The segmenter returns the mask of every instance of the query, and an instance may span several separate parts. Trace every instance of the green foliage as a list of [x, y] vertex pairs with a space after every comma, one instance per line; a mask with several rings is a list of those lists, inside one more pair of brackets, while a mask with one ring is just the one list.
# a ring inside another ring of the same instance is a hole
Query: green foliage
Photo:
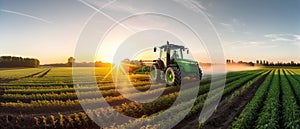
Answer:
[[281, 71], [277, 70], [272, 81], [272, 84], [268, 93], [266, 100], [262, 109], [262, 112], [260, 113], [258, 118], [256, 122], [256, 128], [279, 128], [279, 118], [280, 120], [279, 114], [280, 98], [279, 100], [280, 94], [280, 72]]
[[[113, 125], [112, 128], [131, 128], [135, 127], [146, 128], [167, 128], [171, 125], [173, 121], [179, 120], [180, 116], [184, 116], [188, 112], [187, 118], [200, 111], [206, 101], [209, 103], [213, 102], [223, 95], [227, 96], [231, 96], [229, 100], [234, 100], [236, 97], [246, 93], [247, 89], [269, 70], [261, 70], [234, 72], [227, 73], [226, 84], [222, 95], [222, 82], [221, 78], [216, 78], [215, 84], [218, 85], [211, 91], [213, 96], [207, 100], [208, 92], [211, 87], [211, 75], [201, 81], [199, 87], [194, 85], [179, 93], [183, 95], [187, 95], [194, 91], [198, 91], [198, 97], [194, 99], [181, 101], [177, 104], [173, 105], [173, 103], [177, 98], [180, 87], [176, 86], [170, 87], [165, 87], [164, 85], [156, 84], [152, 85], [149, 91], [150, 84], [148, 76], [134, 75], [130, 76], [132, 87], [126, 89], [126, 95], [132, 98], [149, 95], [153, 95], [163, 91], [162, 96], [152, 102], [144, 103], [130, 102], [115, 89], [115, 86], [109, 73], [110, 69], [104, 68], [95, 68], [96, 75], [88, 75], [86, 68], [80, 68], [82, 74], [88, 77], [94, 77], [97, 79], [98, 87], [91, 86], [90, 81], [83, 82], [79, 89], [82, 92], [81, 97], [86, 98], [80, 101], [84, 104], [91, 104], [91, 105], [108, 102], [114, 106], [116, 110], [125, 115], [146, 118], [141, 120], [127, 122], [121, 125]], [[33, 123], [38, 128], [86, 128], [97, 127], [84, 112], [69, 111], [81, 107], [73, 87], [72, 74], [72, 68], [52, 68], [46, 76], [39, 78], [36, 76], [29, 78], [25, 78], [7, 83], [0, 84], [0, 89], [5, 89], [5, 94], [0, 96], [1, 104], [1, 108], [22, 113], [30, 111], [40, 111], [49, 113], [48, 115], [40, 116], [33, 116]], [[269, 84], [277, 81], [272, 80], [273, 73], [271, 73], [259, 88], [254, 98], [247, 106], [237, 121], [240, 119], [246, 119], [241, 122], [250, 121], [255, 121], [259, 114], [259, 108], [265, 103], [263, 98], [270, 96], [268, 92]], [[100, 109], [93, 110], [88, 111], [90, 117], [96, 120], [107, 121], [113, 120], [111, 112], [105, 106]], [[0, 77], [8, 78], [23, 77], [43, 70], [45, 69], [27, 69], [23, 71], [13, 70], [11, 73], [6, 70], [0, 71]], [[152, 122], [152, 117], [165, 112], [171, 118], [162, 120], [160, 123], [154, 123], [146, 126], [141, 126], [145, 123]], [[293, 77], [286, 77], [291, 82], [297, 82], [298, 75], [293, 75]], [[247, 128], [247, 125], [235, 125], [231, 127], [243, 127]], [[189, 113], [187, 105], [194, 105]], [[248, 111], [248, 118], [243, 118], [243, 114]], [[98, 98], [96, 97], [100, 93], [106, 98]], [[286, 127], [293, 127], [294, 123], [288, 123]], [[292, 108], [286, 108], [286, 111], [293, 112]], [[248, 110], [247, 108], [250, 105], [254, 106]], [[255, 123], [248, 124], [253, 127]], [[297, 88], [293, 87], [296, 94]], [[136, 92], [139, 91], [148, 91], [146, 92]], [[54, 112], [62, 112], [57, 114]], [[173, 115], [176, 111], [176, 116]]]
[[[208, 94], [204, 93], [193, 100], [181, 102], [180, 104], [176, 105], [174, 105], [165, 112], [164, 111], [158, 112], [161, 113], [170, 114], [166, 116], [169, 116], [168, 119], [161, 118], [162, 119], [159, 123], [156, 123], [152, 125], [148, 125], [152, 127], [167, 128], [173, 123], [173, 121], [179, 120], [180, 116], [186, 115], [186, 111], [189, 114], [185, 117], [189, 117], [196, 113], [200, 111], [204, 105], [204, 103], [206, 100]], [[254, 75], [250, 74], [232, 82], [228, 82], [225, 87], [224, 94], [225, 95], [232, 93], [235, 89], [244, 84], [248, 81], [253, 79], [258, 76], [262, 74], [263, 70], [261, 72], [253, 74]], [[143, 123], [151, 123], [152, 119], [151, 116], [155, 116], [155, 113], [148, 118], [149, 119], [144, 119], [135, 121], [131, 121], [122, 125], [119, 125], [114, 128], [144, 128]], [[210, 103], [216, 100], [221, 95], [220, 88], [218, 88], [212, 91], [214, 95], [214, 96], [209, 99], [211, 100], [207, 100], [209, 104]], [[166, 102], [172, 101], [171, 98], [176, 96], [170, 96], [163, 99]], [[190, 104], [194, 101], [195, 101], [194, 105], [191, 110], [192, 111], [189, 111], [189, 107], [186, 106]], [[153, 103], [154, 106], [152, 110], [158, 109], [157, 108], [157, 107], [166, 106], [164, 105], [160, 105], [155, 107], [156, 103]], [[192, 91], [186, 90], [181, 93], [183, 95], [188, 94]], [[131, 106], [126, 105], [124, 109], [126, 109]], [[129, 110], [128, 113], [132, 112], [132, 110]], [[136, 108], [137, 104], [133, 106]], [[176, 112], [176, 114], [174, 117], [174, 112]], [[155, 118], [156, 120], [160, 118]], [[142, 110], [143, 111], [140, 107], [138, 108]]]
[[[299, 110], [299, 109], [297, 105], [297, 101], [295, 97], [292, 89], [292, 85], [290, 85], [290, 84], [287, 77], [286, 78], [286, 74], [281, 74], [281, 79], [282, 95], [283, 93], [282, 97], [283, 119], [283, 124], [284, 128], [295, 129], [299, 129], [300, 127], [300, 120], [299, 115], [300, 117]], [[280, 73], [286, 73], [286, 71], [282, 70], [281, 70], [282, 72]], [[299, 91], [299, 87], [297, 87], [298, 89]]]
[[260, 107], [263, 105], [264, 98], [265, 98], [268, 91], [269, 87], [272, 82], [273, 74], [274, 76], [274, 71], [272, 71], [266, 78], [262, 84], [260, 86], [252, 99], [246, 106], [243, 110], [239, 117], [238, 116], [237, 120], [232, 123], [231, 128], [242, 129], [249, 129], [253, 128], [256, 117], [257, 118]]

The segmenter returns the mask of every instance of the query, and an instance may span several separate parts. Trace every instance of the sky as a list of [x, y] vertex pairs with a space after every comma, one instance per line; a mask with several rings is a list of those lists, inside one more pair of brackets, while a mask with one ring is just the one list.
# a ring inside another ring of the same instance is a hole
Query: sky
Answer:
[[[249, 1], [233, 0], [174, 0], [164, 1], [156, 0], [140, 2], [129, 0], [44, 0], [0, 0], [0, 55], [9, 55], [38, 58], [42, 64], [55, 63], [63, 63], [79, 49], [85, 49], [77, 43], [80, 42], [86, 42], [85, 46], [94, 40], [103, 43], [99, 46], [93, 46], [97, 51], [94, 58], [106, 62], [110, 62], [127, 56], [132, 57], [141, 57], [136, 55], [141, 50], [148, 54], [152, 51], [152, 47], [165, 44], [166, 39], [189, 47], [194, 57], [201, 62], [209, 62], [212, 55], [208, 53], [205, 46], [212, 42], [217, 41], [216, 36], [221, 43], [225, 58], [228, 59], [248, 61], [262, 60], [290, 62], [291, 61], [300, 62], [300, 18], [299, 13], [300, 5], [300, 1], [294, 0], [285, 1], [275, 0], [270, 1], [264, 0], [253, 0]], [[197, 31], [204, 42], [200, 45], [196, 45], [197, 39], [193, 37], [191, 33], [177, 22], [169, 19], [173, 17], [183, 21]], [[145, 12], [151, 12], [162, 15], [167, 14], [171, 16], [170, 18], [147, 15], [136, 16], [127, 20], [120, 21], [126, 17]], [[93, 37], [85, 39], [81, 37], [85, 34], [92, 36], [96, 34], [97, 38], [93, 39]], [[86, 29], [89, 23], [94, 30], [86, 32]], [[152, 28], [164, 28], [160, 30]], [[99, 32], [99, 34], [92, 33]]]

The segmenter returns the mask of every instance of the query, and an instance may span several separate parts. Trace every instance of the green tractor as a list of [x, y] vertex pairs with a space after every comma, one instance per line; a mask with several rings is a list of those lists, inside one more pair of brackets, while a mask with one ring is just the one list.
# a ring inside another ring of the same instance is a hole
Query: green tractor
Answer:
[[[167, 43], [168, 44], [158, 47], [160, 50], [160, 57], [152, 62], [156, 62], [150, 66], [150, 78], [152, 82], [164, 82], [169, 86], [181, 85], [181, 83], [182, 79], [187, 78], [185, 77], [195, 80], [200, 81], [202, 78], [202, 71], [199, 67], [198, 62], [194, 60], [185, 59], [183, 55], [185, 55], [183, 53], [185, 50], [187, 54], [189, 54], [189, 50], [183, 46], [173, 44], [169, 44], [168, 40]], [[158, 48], [154, 47], [154, 52], [156, 52]]]

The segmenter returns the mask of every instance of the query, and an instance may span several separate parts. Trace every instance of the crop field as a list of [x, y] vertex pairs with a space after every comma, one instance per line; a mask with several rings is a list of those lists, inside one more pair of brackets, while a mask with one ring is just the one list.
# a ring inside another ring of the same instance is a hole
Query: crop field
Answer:
[[[80, 74], [85, 78], [90, 77], [95, 78], [97, 87], [89, 86], [93, 83], [87, 81], [79, 83], [84, 86], [78, 88], [81, 92], [80, 96], [85, 98], [79, 101], [74, 86], [72, 75], [72, 68], [41, 68], [0, 70], [0, 128], [84, 128], [100, 128], [91, 119], [95, 119], [112, 120], [108, 107], [102, 107], [96, 110], [90, 110], [84, 111], [81, 106], [82, 103], [92, 105], [107, 103], [117, 111], [122, 114], [137, 118], [146, 118], [135, 121], [124, 121], [120, 124], [111, 125], [111, 128], [167, 128], [175, 121], [179, 119], [171, 114], [173, 113], [185, 115], [185, 119], [173, 128], [238, 128], [242, 129], [246, 128], [300, 128], [300, 69], [284, 68], [268, 68], [248, 71], [232, 72], [227, 73], [225, 85], [223, 93], [218, 92], [219, 88], [217, 87], [211, 91], [216, 97], [211, 97], [211, 100], [206, 100], [209, 91], [211, 87], [211, 76], [206, 74], [197, 86], [194, 85], [187, 88], [183, 91], [180, 91], [180, 86], [173, 86], [167, 87], [161, 84], [150, 84], [148, 75], [130, 75], [128, 79], [133, 87], [126, 89], [126, 95], [132, 98], [136, 98], [140, 96], [153, 95], [162, 92], [162, 95], [157, 99], [147, 103], [140, 103], [129, 100], [116, 90], [115, 84], [110, 73], [111, 68], [95, 68], [95, 75], [90, 75], [86, 72], [92, 68], [79, 68]], [[199, 123], [198, 118], [205, 102], [213, 102], [217, 97], [223, 95], [218, 106], [214, 111], [213, 115], [204, 122]], [[173, 105], [179, 94], [183, 95], [187, 95], [196, 90], [198, 93], [197, 97], [192, 100], [181, 101]], [[157, 115], [167, 109], [170, 114], [168, 118], [155, 123], [150, 118]], [[191, 110], [185, 106], [193, 103]], [[221, 78], [214, 83], [221, 85]], [[104, 98], [97, 97], [100, 92]], [[144, 127], [143, 123], [150, 123]], [[93, 114], [88, 116], [86, 113]]]

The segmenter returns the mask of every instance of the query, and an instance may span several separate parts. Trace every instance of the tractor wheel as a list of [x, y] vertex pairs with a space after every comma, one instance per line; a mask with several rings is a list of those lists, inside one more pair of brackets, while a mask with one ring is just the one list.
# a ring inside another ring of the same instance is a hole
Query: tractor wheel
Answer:
[[199, 68], [198, 72], [196, 76], [197, 80], [202, 80], [202, 70]]
[[168, 67], [166, 71], [165, 76], [166, 83], [168, 86], [172, 86], [181, 85], [181, 74], [180, 70], [176, 67]]
[[159, 65], [155, 63], [155, 64], [152, 65], [150, 69], [150, 78], [152, 82], [161, 82], [162, 81], [161, 76], [161, 72], [159, 71], [161, 71], [158, 66]]

